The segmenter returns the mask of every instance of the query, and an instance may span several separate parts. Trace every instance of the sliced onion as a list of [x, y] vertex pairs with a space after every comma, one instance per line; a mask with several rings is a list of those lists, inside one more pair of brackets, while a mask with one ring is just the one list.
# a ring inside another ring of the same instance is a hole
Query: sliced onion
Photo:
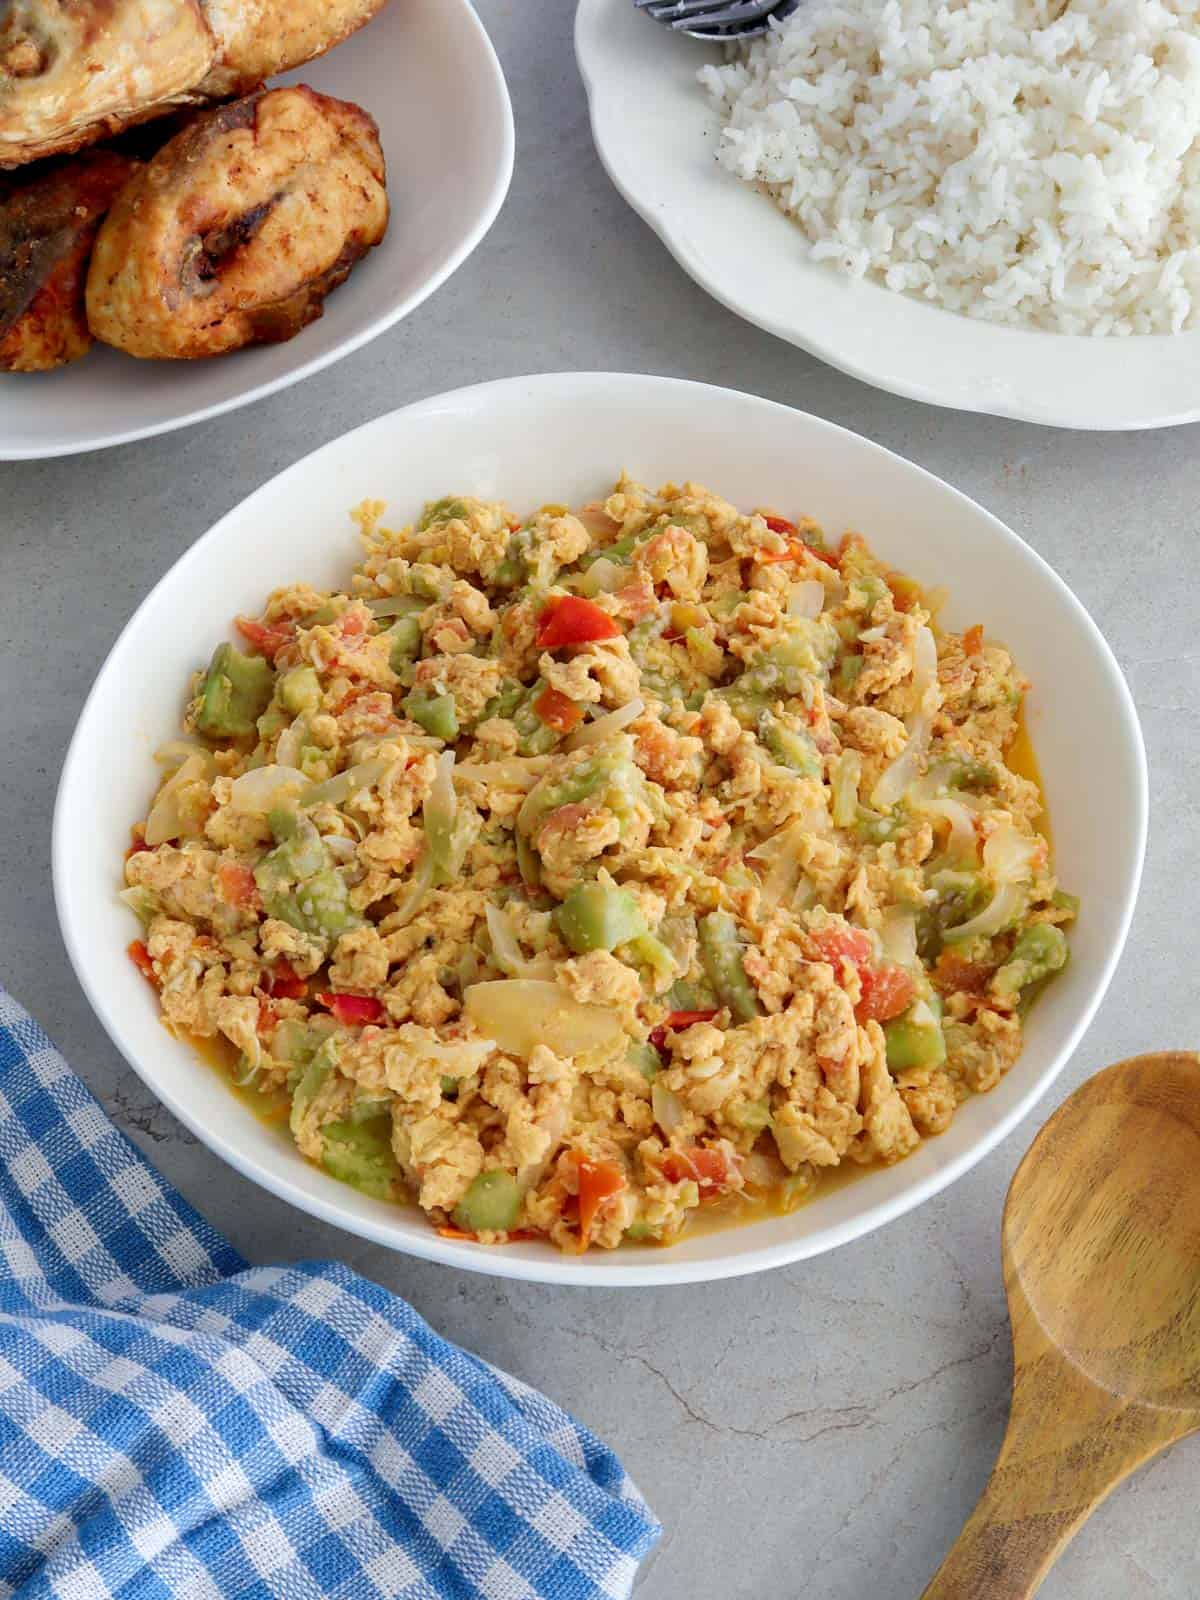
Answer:
[[909, 737], [904, 749], [884, 771], [872, 791], [871, 803], [877, 810], [890, 811], [918, 779], [922, 760], [931, 738], [933, 712], [936, 708], [937, 662], [936, 642], [930, 629], [923, 625], [917, 628], [913, 646], [913, 684], [917, 697], [917, 707], [907, 721]]
[[645, 704], [642, 698], [636, 696], [624, 705], [585, 724], [569, 737], [565, 747], [568, 752], [601, 742], [619, 732], [644, 712]]
[[804, 818], [793, 821], [747, 853], [749, 859], [762, 862], [769, 868], [760, 888], [761, 903], [765, 910], [770, 910], [786, 899], [790, 900], [799, 884], [801, 871], [798, 854], [801, 837], [809, 831]]
[[940, 817], [950, 824], [950, 833], [947, 845], [947, 853], [956, 859], [975, 863], [978, 855], [977, 843], [973, 815], [970, 809], [956, 798], [947, 796], [923, 802], [919, 808], [924, 814]]
[[179, 796], [183, 787], [194, 782], [207, 781], [212, 775], [212, 759], [206, 754], [197, 753], [189, 756], [158, 792], [146, 822], [144, 836], [146, 844], [153, 847], [179, 837], [188, 829], [188, 824], [180, 809]]
[[943, 936], [946, 943], [960, 943], [978, 937], [992, 937], [1004, 931], [1021, 913], [1024, 907], [1024, 896], [1019, 886], [1011, 881], [1000, 885], [988, 905], [974, 917], [964, 923], [946, 930]]
[[791, 585], [787, 608], [789, 615], [797, 617], [814, 618], [819, 616], [825, 604], [826, 592], [824, 585], [818, 580], [810, 579], [798, 582]]
[[591, 502], [577, 510], [574, 514], [591, 536], [607, 539], [619, 531], [621, 525], [607, 513], [599, 502]]
[[230, 793], [230, 808], [237, 813], [264, 816], [276, 806], [297, 795], [309, 786], [309, 781], [302, 772], [293, 767], [271, 764], [244, 773], [233, 782]]
[[771, 1188], [785, 1181], [789, 1174], [781, 1159], [766, 1152], [753, 1151], [741, 1158], [741, 1170], [747, 1183], [757, 1188]]
[[655, 1120], [668, 1138], [678, 1131], [685, 1123], [687, 1114], [684, 1106], [678, 1095], [663, 1085], [660, 1079], [656, 1079], [651, 1087], [651, 1099]]
[[475, 763], [466, 762], [455, 765], [454, 775], [457, 780], [502, 783], [521, 788], [528, 788], [547, 770], [553, 758], [547, 755], [531, 757], [514, 757], [500, 761]]
[[197, 738], [180, 737], [166, 742], [154, 751], [154, 760], [168, 770], [178, 769], [189, 757], [197, 753], [208, 754], [208, 747]]
[[531, 979], [505, 979], [471, 985], [464, 993], [464, 1013], [482, 1035], [495, 1041], [506, 1052], [527, 1058], [540, 1043], [560, 1055], [574, 1055], [613, 1046], [624, 1036], [618, 1013], [604, 1007], [576, 1001], [553, 981]]
[[308, 730], [307, 718], [299, 716], [281, 734], [277, 742], [275, 753], [275, 763], [286, 766], [297, 767]]
[[913, 647], [913, 685], [918, 697], [916, 710], [920, 712], [933, 711], [934, 706], [926, 704], [927, 695], [937, 686], [937, 653], [936, 644], [932, 631], [928, 626], [922, 625], [917, 630]]
[[581, 593], [590, 596], [600, 593], [614, 593], [626, 584], [630, 577], [630, 569], [603, 556], [596, 559], [581, 576], [577, 585]]
[[433, 885], [434, 873], [434, 864], [431, 852], [426, 848], [416, 865], [404, 896], [387, 919], [389, 928], [394, 930], [407, 924], [420, 908]]
[[388, 617], [415, 614], [424, 608], [425, 603], [410, 595], [390, 595], [367, 599], [365, 603], [369, 610], [377, 617]]
[[883, 954], [887, 961], [906, 968], [919, 968], [921, 964], [917, 948], [916, 920], [914, 914], [909, 912], [892, 911], [886, 915], [880, 929], [880, 936]]
[[355, 840], [344, 835], [323, 835], [323, 842], [329, 851], [337, 860], [344, 862], [352, 860], [356, 854], [357, 846]]
[[903, 750], [883, 772], [872, 790], [871, 805], [879, 811], [890, 811], [900, 800], [919, 775], [920, 765], [932, 735], [932, 719], [921, 712], [911, 719], [909, 738]]
[[1021, 834], [1010, 821], [999, 825], [985, 843], [983, 853], [984, 865], [998, 883], [1027, 883], [1032, 875], [1034, 859], [1042, 852], [1043, 842], [1040, 838]]
[[307, 809], [323, 803], [339, 806], [359, 791], [374, 787], [393, 765], [392, 761], [376, 757], [352, 767], [331, 778], [306, 789], [300, 797], [300, 803]]
[[550, 957], [544, 954], [531, 960], [525, 958], [507, 912], [502, 908], [490, 903], [484, 908], [495, 964], [512, 978], [546, 979], [553, 976], [554, 965]]
[[846, 749], [838, 757], [832, 774], [833, 818], [835, 825], [844, 828], [851, 827], [856, 820], [859, 797], [859, 785], [862, 773], [862, 758], [858, 750]]

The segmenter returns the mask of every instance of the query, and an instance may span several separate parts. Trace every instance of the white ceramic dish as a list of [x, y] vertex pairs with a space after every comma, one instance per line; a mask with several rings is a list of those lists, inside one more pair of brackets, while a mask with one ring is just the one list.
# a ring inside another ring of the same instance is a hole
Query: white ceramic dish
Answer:
[[734, 312], [861, 380], [900, 395], [938, 405], [1079, 429], [1131, 429], [1175, 425], [1200, 419], [1200, 332], [1127, 339], [1089, 339], [990, 325], [947, 312], [805, 261], [797, 228], [765, 197], [738, 181], [714, 160], [719, 124], [695, 78], [703, 61], [720, 59], [720, 49], [679, 36], [635, 12], [629, 0], [578, 0], [576, 53], [590, 102], [593, 135], [600, 158], [620, 193], [657, 233], [684, 269], [708, 292]]
[[497, 215], [511, 180], [514, 146], [512, 110], [499, 62], [468, 0], [394, 0], [367, 27], [324, 57], [276, 81], [305, 82], [323, 92], [363, 104], [380, 126], [393, 217], [384, 240], [327, 301], [323, 317], [289, 342], [196, 362], [140, 362], [98, 345], [79, 363], [45, 375], [0, 375], [0, 460], [58, 456], [129, 442], [211, 417], [280, 390], [350, 353], [400, 320], [436, 290], [479, 244]]
[[[1146, 761], [1132, 703], [1115, 660], [1086, 612], [1040, 558], [991, 515], [921, 469], [828, 422], [740, 393], [648, 376], [563, 374], [501, 381], [430, 399], [364, 426], [316, 452], [259, 489], [197, 542], [145, 599], [114, 646], [83, 711], [62, 773], [54, 825], [54, 883], [62, 931], [79, 979], [108, 1033], [146, 1083], [201, 1140], [248, 1176], [300, 1208], [358, 1234], [426, 1258], [505, 1276], [596, 1285], [662, 1284], [743, 1274], [826, 1251], [902, 1214], [970, 1168], [1009, 1131], [1057, 1075], [1101, 999], [1123, 944], [1140, 875], [1146, 825]], [[792, 1215], [685, 1240], [673, 1247], [567, 1257], [536, 1241], [493, 1249], [439, 1237], [416, 1211], [371, 1200], [304, 1163], [284, 1133], [261, 1125], [189, 1047], [171, 1038], [158, 1022], [156, 998], [124, 952], [137, 927], [116, 897], [130, 824], [144, 814], [155, 784], [151, 750], [177, 731], [187, 680], [240, 611], [256, 612], [271, 587], [302, 579], [321, 587], [344, 583], [358, 551], [346, 510], [364, 496], [385, 496], [397, 521], [446, 491], [468, 491], [525, 508], [550, 498], [578, 503], [604, 490], [623, 466], [652, 484], [694, 475], [742, 505], [766, 503], [817, 516], [831, 532], [862, 529], [881, 553], [917, 577], [949, 587], [948, 623], [962, 627], [979, 620], [1007, 643], [1034, 684], [1029, 719], [1050, 799], [1062, 881], [1085, 897], [1069, 966], [1031, 1013], [1025, 1052], [999, 1087], [962, 1107], [950, 1130], [892, 1169], [867, 1172]]]

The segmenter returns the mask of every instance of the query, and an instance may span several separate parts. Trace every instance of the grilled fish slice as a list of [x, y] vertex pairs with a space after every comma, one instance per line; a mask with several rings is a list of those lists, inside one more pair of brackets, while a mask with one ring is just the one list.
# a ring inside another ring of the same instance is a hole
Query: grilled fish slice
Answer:
[[92, 143], [131, 124], [203, 98], [194, 88], [215, 63], [216, 44], [198, 0], [0, 0], [0, 166], [15, 166]]
[[102, 218], [137, 163], [113, 151], [97, 150], [47, 168], [39, 167], [0, 184], [0, 371], [34, 372], [52, 369], [84, 355], [92, 342], [85, 317], [84, 288], [90, 252]]
[[202, 0], [207, 20], [216, 39], [217, 55], [213, 66], [198, 88], [211, 99], [243, 94], [275, 74], [292, 69], [328, 51], [372, 19], [380, 11], [387, 0]]

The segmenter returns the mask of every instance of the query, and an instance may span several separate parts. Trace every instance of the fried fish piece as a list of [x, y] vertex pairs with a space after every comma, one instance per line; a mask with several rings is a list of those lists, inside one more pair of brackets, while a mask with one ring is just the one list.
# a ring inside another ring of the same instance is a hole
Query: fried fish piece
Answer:
[[195, 87], [214, 64], [218, 48], [198, 0], [0, 0], [0, 167], [10, 167], [77, 148], [180, 105], [199, 102], [204, 98]]
[[102, 218], [137, 163], [114, 151], [96, 150], [0, 183], [0, 370], [20, 372], [47, 371], [83, 356], [92, 342], [85, 316], [84, 289], [89, 255]]
[[301, 65], [333, 48], [373, 18], [387, 0], [203, 0], [205, 13], [217, 44], [217, 57], [211, 70], [199, 85], [200, 92], [216, 99], [247, 92], [265, 79]]
[[197, 359], [257, 343], [287, 340], [321, 314], [324, 298], [384, 234], [388, 220], [384, 160], [375, 123], [363, 109], [301, 86], [261, 92], [202, 114], [166, 144], [126, 186], [97, 235], [87, 282], [87, 316], [93, 335], [137, 357]]

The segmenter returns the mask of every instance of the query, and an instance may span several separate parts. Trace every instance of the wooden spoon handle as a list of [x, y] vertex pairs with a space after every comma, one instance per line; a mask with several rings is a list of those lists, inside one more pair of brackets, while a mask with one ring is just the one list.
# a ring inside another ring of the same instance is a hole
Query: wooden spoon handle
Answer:
[[923, 1600], [1029, 1600], [1037, 1591], [1056, 1558], [1091, 1512], [1126, 1475], [1190, 1428], [1177, 1412], [1130, 1407], [1060, 1359], [1044, 1358], [1018, 1372], [1009, 1424], [996, 1466], [972, 1515], [924, 1594]]

